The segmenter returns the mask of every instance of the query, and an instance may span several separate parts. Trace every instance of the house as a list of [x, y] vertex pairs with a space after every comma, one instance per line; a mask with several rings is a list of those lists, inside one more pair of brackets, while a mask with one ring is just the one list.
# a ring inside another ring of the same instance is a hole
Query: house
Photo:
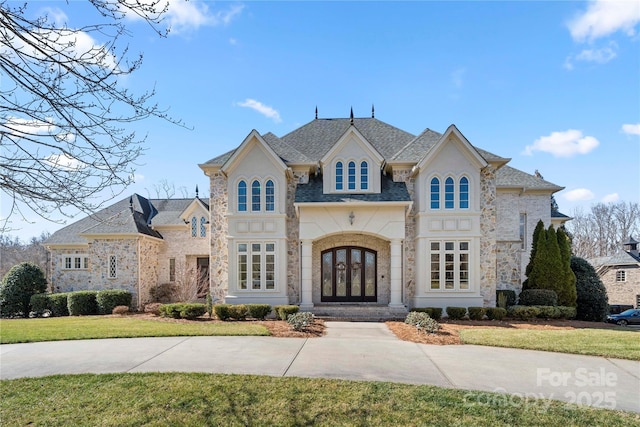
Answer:
[[607, 291], [610, 305], [626, 305], [640, 307], [640, 254], [638, 248], [639, 242], [631, 237], [623, 243], [622, 248], [612, 256], [604, 257], [600, 257], [588, 260], [593, 266], [604, 285]]
[[133, 290], [141, 304], [150, 299], [150, 289], [163, 283], [174, 282], [177, 267], [201, 270], [200, 281], [208, 280], [211, 293], [217, 300], [235, 303], [299, 304], [303, 310], [317, 311], [328, 306], [386, 307], [403, 313], [408, 307], [495, 306], [496, 288], [520, 291], [536, 222], [559, 225], [569, 218], [551, 211], [551, 195], [563, 188], [507, 165], [511, 160], [473, 146], [454, 124], [441, 133], [427, 129], [417, 136], [374, 118], [373, 110], [370, 118], [317, 118], [281, 137], [252, 130], [237, 148], [198, 165], [210, 180], [209, 203], [201, 200], [148, 200], [136, 194], [53, 234], [46, 244], [52, 253], [51, 282], [55, 289], [121, 287]]

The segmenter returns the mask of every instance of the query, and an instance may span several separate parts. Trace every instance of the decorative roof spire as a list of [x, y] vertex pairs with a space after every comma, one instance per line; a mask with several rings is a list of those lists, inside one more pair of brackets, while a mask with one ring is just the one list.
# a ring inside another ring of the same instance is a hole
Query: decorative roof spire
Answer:
[[199, 192], [198, 185], [196, 185], [195, 192], [196, 198], [199, 198]]
[[372, 110], [371, 118], [375, 118], [375, 112], [374, 105], [372, 102], [372, 108], [371, 112]]
[[354, 123], [354, 118], [353, 109], [351, 106], [350, 117], [350, 122], [352, 126]]
[[134, 211], [133, 202], [133, 196], [130, 196], [129, 203], [129, 207], [132, 213]]
[[315, 111], [315, 118], [317, 121], [318, 117], [318, 108], [316, 104]]

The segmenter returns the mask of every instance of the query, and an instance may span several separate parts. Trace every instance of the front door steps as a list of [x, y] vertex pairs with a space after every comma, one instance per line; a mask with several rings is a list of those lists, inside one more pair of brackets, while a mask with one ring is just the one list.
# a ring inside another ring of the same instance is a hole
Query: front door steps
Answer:
[[309, 310], [316, 317], [325, 320], [356, 321], [370, 321], [374, 322], [392, 320], [404, 321], [408, 313], [407, 307], [389, 307], [388, 305], [370, 304], [346, 304], [332, 303], [330, 304], [317, 304]]

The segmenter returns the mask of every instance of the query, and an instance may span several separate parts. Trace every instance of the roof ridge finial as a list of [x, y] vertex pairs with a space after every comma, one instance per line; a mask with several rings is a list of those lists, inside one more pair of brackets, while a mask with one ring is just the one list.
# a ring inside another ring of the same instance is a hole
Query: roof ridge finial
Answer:
[[316, 104], [315, 111], [315, 118], [317, 121], [318, 117], [318, 108]]
[[350, 124], [353, 125], [354, 123], [354, 118], [353, 109], [351, 106], [350, 117]]
[[196, 183], [195, 192], [196, 198], [199, 198], [199, 191], [198, 186]]
[[375, 112], [374, 105], [372, 102], [372, 108], [371, 112], [372, 110], [371, 118], [375, 118]]
[[132, 213], [133, 213], [134, 209], [133, 204], [133, 195], [131, 195], [129, 201], [129, 207]]

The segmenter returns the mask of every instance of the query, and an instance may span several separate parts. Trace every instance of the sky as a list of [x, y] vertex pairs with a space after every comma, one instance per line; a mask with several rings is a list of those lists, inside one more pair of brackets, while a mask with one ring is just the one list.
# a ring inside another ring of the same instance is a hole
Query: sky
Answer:
[[[169, 35], [162, 39], [144, 21], [128, 18], [130, 52], [144, 54], [142, 67], [121, 82], [130, 90], [141, 92], [156, 88], [155, 102], [186, 124], [184, 128], [155, 118], [131, 124], [128, 129], [147, 136], [144, 155], [137, 161], [136, 182], [113, 202], [135, 193], [154, 198], [163, 181], [175, 188], [175, 197], [193, 196], [197, 184], [201, 196], [208, 194], [208, 179], [197, 165], [237, 147], [253, 129], [282, 136], [314, 119], [316, 106], [320, 118], [349, 117], [351, 107], [356, 117], [370, 117], [373, 104], [376, 118], [416, 135], [428, 128], [443, 133], [453, 122], [473, 145], [512, 160], [509, 165], [529, 173], [539, 170], [545, 179], [566, 188], [554, 195], [562, 212], [569, 215], [599, 202], [640, 202], [640, 0], [608, 1], [501, 1], [317, 2], [279, 1], [222, 2], [169, 0], [169, 8], [163, 25], [171, 25]], [[27, 12], [35, 16], [45, 11], [73, 29], [100, 19], [88, 1], [30, 1]], [[27, 218], [10, 217], [11, 234], [25, 240], [44, 231], [53, 232], [64, 226], [25, 212]], [[0, 213], [5, 219], [9, 203], [3, 193]]]

